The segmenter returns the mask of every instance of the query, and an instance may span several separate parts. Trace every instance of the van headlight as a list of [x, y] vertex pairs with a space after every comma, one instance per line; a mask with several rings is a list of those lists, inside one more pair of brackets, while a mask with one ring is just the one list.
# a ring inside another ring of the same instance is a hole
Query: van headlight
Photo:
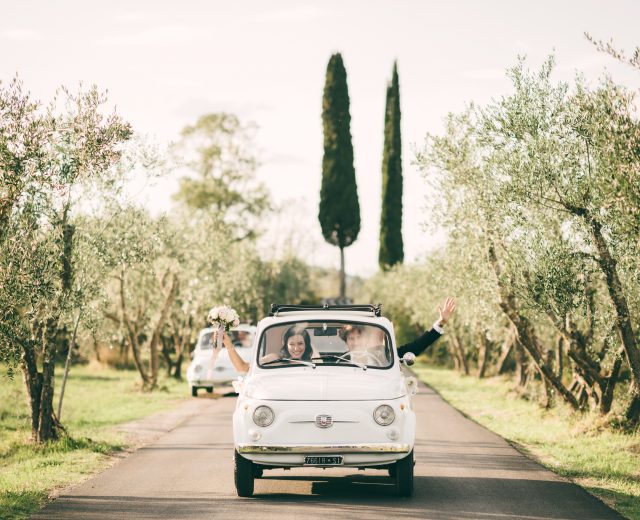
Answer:
[[267, 406], [261, 405], [256, 408], [253, 413], [252, 417], [255, 424], [261, 427], [265, 427], [270, 425], [274, 421], [275, 415], [272, 409]]
[[379, 425], [386, 426], [390, 425], [395, 419], [395, 413], [392, 407], [386, 404], [377, 407], [374, 411], [373, 415], [374, 419]]

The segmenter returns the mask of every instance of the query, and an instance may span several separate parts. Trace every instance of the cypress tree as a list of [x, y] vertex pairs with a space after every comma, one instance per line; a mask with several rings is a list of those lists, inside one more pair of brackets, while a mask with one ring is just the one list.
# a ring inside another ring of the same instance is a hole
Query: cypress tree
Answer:
[[392, 78], [391, 83], [387, 86], [382, 169], [382, 201], [380, 231], [379, 265], [381, 269], [385, 270], [398, 263], [402, 263], [404, 258], [402, 232], [402, 201], [403, 185], [401, 156], [400, 99], [397, 65], [394, 61]]
[[322, 114], [324, 137], [324, 152], [322, 166], [322, 182], [320, 195], [319, 218], [324, 238], [329, 243], [340, 248], [341, 267], [340, 272], [340, 297], [345, 298], [344, 248], [352, 244], [357, 238], [360, 228], [360, 212], [353, 160], [353, 149], [350, 130], [349, 99], [346, 72], [341, 55], [338, 53], [331, 56], [327, 67], [323, 98], [323, 107]]

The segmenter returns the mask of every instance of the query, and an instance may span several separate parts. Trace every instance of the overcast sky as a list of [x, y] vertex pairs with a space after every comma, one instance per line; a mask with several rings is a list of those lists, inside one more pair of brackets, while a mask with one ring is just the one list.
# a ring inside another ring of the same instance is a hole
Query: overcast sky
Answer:
[[[347, 272], [368, 275], [377, 269], [378, 233], [385, 90], [394, 59], [398, 60], [401, 94], [405, 192], [403, 231], [406, 261], [414, 261], [443, 242], [443, 234], [425, 230], [421, 223], [431, 220], [424, 183], [412, 160], [416, 146], [421, 148], [426, 132], [439, 133], [446, 113], [461, 110], [470, 101], [484, 103], [510, 90], [504, 71], [525, 54], [534, 68], [551, 52], [556, 52], [558, 79], [571, 79], [577, 70], [593, 81], [607, 68], [614, 78], [634, 88], [640, 86], [640, 73], [596, 51], [583, 35], [585, 31], [630, 50], [639, 44], [640, 2], [632, 1], [388, 1], [357, 0], [345, 1], [209, 1], [24, 1], [3, 3], [0, 21], [0, 80], [7, 82], [17, 73], [35, 97], [47, 101], [59, 85], [95, 84], [109, 92], [109, 100], [137, 131], [154, 137], [163, 144], [175, 139], [180, 129], [208, 111], [230, 111], [259, 126], [256, 139], [262, 164], [257, 177], [268, 185], [275, 200], [286, 205], [289, 217], [273, 220], [270, 233], [290, 234], [295, 227], [301, 257], [316, 264], [339, 266], [338, 250], [323, 243], [317, 218], [322, 156], [321, 100], [326, 66], [331, 53], [342, 52], [348, 76], [356, 173], [361, 207], [362, 227], [358, 241], [346, 250]], [[136, 190], [137, 199], [155, 212], [171, 210], [170, 194], [176, 187], [175, 179], [164, 179], [154, 186]]]

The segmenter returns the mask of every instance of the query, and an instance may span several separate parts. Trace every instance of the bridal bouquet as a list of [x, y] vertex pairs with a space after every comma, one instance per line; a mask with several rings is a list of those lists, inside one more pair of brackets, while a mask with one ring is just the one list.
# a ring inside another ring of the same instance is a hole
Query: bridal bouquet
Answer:
[[208, 314], [208, 320], [212, 325], [218, 329], [217, 340], [217, 348], [222, 347], [222, 336], [224, 331], [228, 331], [232, 327], [239, 326], [239, 315], [235, 310], [227, 306], [218, 306], [211, 309]]

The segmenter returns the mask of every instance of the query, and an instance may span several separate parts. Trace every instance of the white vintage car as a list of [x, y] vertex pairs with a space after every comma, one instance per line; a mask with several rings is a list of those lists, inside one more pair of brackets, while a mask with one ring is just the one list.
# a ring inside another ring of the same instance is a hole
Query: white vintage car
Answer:
[[[187, 370], [187, 379], [193, 397], [197, 396], [198, 389], [203, 388], [209, 393], [213, 392], [214, 386], [229, 383], [235, 381], [239, 375], [231, 363], [226, 349], [222, 347], [218, 352], [214, 352], [213, 337], [214, 328], [205, 328], [200, 331], [197, 343], [192, 355], [192, 360]], [[233, 327], [228, 333], [239, 355], [246, 361], [250, 360], [252, 349], [252, 345], [256, 330], [255, 326], [241, 324], [237, 327]]]
[[380, 308], [368, 305], [332, 306], [305, 306], [273, 305], [271, 316], [260, 321], [248, 373], [238, 385], [239, 395], [233, 417], [235, 476], [236, 491], [239, 496], [253, 495], [255, 478], [260, 478], [265, 470], [280, 468], [330, 467], [374, 468], [386, 470], [395, 481], [399, 496], [411, 496], [413, 489], [415, 418], [410, 401], [417, 388], [416, 379], [403, 373], [402, 364], [411, 365], [416, 356], [407, 353], [402, 360], [398, 358], [392, 322], [380, 315]]

